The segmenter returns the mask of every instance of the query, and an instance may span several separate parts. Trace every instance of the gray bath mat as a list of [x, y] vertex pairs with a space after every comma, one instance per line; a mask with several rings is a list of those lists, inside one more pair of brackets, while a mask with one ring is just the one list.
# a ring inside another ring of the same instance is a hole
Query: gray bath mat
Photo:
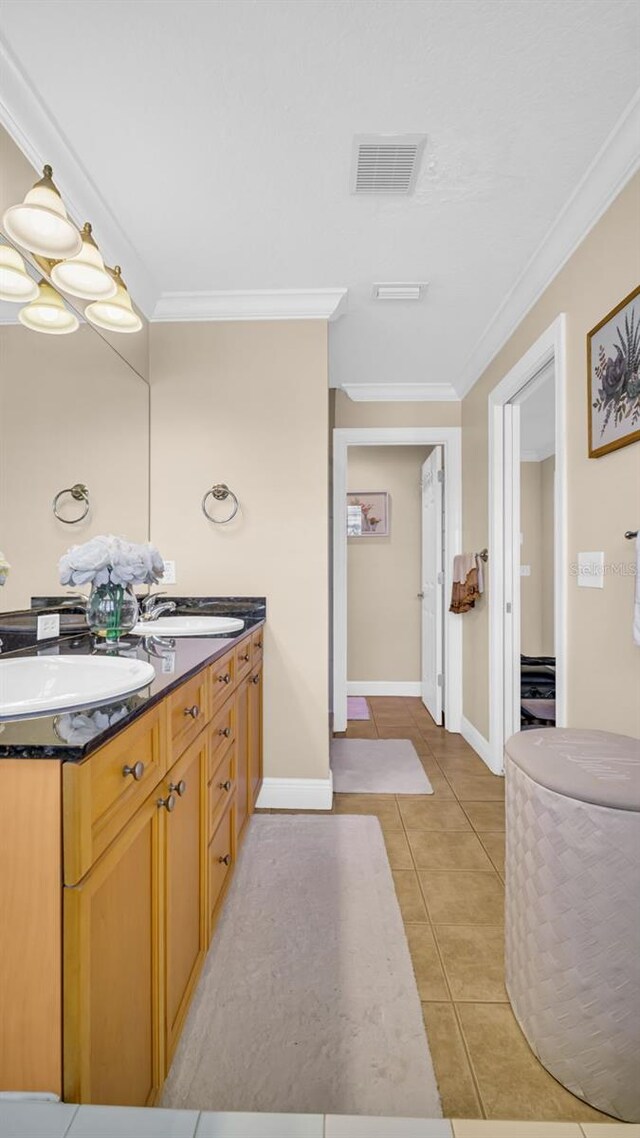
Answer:
[[442, 1113], [421, 1013], [421, 1006], [379, 821], [371, 816], [254, 816], [162, 1096], [161, 1106], [201, 1110], [437, 1117]]
[[412, 743], [405, 739], [333, 739], [331, 745], [331, 765], [333, 773], [333, 788], [336, 793], [406, 794], [432, 794], [433, 790]]

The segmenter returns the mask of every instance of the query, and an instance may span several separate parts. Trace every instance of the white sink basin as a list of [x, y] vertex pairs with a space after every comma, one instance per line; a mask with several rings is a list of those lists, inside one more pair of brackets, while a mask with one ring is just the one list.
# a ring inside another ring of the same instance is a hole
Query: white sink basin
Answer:
[[155, 670], [152, 664], [129, 658], [90, 656], [49, 656], [11, 659], [0, 662], [0, 719], [25, 717], [100, 703], [129, 694], [149, 684], [155, 677]]
[[167, 616], [153, 620], [138, 622], [132, 630], [132, 635], [145, 636], [170, 637], [195, 636], [209, 636], [234, 632], [241, 630], [244, 626], [244, 620], [234, 618], [210, 616]]

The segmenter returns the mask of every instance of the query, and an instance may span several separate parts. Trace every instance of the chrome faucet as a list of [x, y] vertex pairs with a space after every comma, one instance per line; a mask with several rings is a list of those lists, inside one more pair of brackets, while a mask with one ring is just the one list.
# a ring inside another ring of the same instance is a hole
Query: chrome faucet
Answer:
[[141, 617], [144, 622], [157, 620], [164, 613], [175, 612], [177, 605], [175, 601], [170, 600], [158, 602], [157, 598], [166, 595], [161, 592], [150, 593], [141, 603]]

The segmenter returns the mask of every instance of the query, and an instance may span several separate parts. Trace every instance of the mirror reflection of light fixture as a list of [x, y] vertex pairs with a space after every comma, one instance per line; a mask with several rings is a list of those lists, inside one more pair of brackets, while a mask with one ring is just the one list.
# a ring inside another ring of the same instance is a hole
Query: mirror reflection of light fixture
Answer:
[[75, 331], [79, 326], [78, 317], [65, 306], [62, 298], [48, 282], [43, 279], [39, 282], [37, 298], [20, 310], [18, 315], [21, 323], [30, 330], [48, 334], [58, 335], [67, 334]]
[[105, 269], [103, 259], [93, 236], [91, 224], [86, 222], [82, 231], [82, 249], [75, 257], [56, 263], [51, 270], [51, 277], [55, 286], [74, 296], [90, 300], [104, 300], [116, 295], [117, 289], [116, 281]]
[[23, 259], [17, 250], [8, 245], [0, 244], [0, 299], [9, 302], [26, 302], [35, 298], [38, 294], [38, 288], [37, 284], [26, 271]]
[[142, 321], [133, 309], [130, 297], [125, 284], [121, 276], [121, 267], [116, 265], [113, 270], [107, 267], [107, 271], [112, 277], [116, 284], [116, 293], [111, 299], [96, 301], [86, 306], [84, 313], [85, 317], [95, 325], [110, 332], [131, 333], [139, 331], [142, 327]]
[[43, 171], [43, 176], [26, 195], [23, 203], [9, 207], [3, 215], [3, 226], [10, 238], [33, 253], [55, 260], [73, 257], [82, 250], [82, 242], [80, 234], [69, 218], [59, 193], [52, 179], [52, 168], [46, 164]]

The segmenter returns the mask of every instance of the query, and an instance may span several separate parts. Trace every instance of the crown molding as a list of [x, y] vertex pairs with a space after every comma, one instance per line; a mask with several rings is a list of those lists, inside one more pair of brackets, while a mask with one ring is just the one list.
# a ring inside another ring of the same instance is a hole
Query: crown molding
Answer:
[[546, 289], [640, 166], [640, 88], [594, 158], [589, 167], [480, 338], [455, 385], [460, 398], [468, 393]]
[[123, 275], [132, 298], [142, 314], [147, 316], [153, 309], [158, 293], [149, 271], [54, 118], [23, 71], [4, 38], [0, 34], [0, 72], [2, 79], [0, 94], [0, 122], [35, 170], [39, 172], [47, 161], [53, 166], [55, 180], [71, 217], [80, 228], [87, 217], [91, 221], [106, 263], [122, 265]]
[[151, 319], [155, 322], [232, 321], [312, 319], [335, 320], [341, 315], [346, 305], [347, 288], [322, 288], [318, 289], [290, 289], [166, 292], [161, 295], [155, 306]]
[[345, 392], [351, 400], [373, 402], [381, 401], [398, 402], [446, 402], [459, 401], [460, 397], [454, 387], [448, 383], [423, 384], [377, 384], [342, 384], [339, 389]]

